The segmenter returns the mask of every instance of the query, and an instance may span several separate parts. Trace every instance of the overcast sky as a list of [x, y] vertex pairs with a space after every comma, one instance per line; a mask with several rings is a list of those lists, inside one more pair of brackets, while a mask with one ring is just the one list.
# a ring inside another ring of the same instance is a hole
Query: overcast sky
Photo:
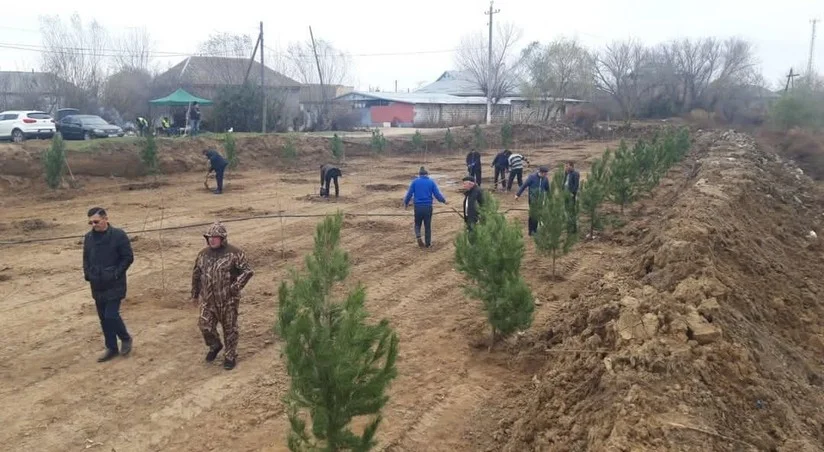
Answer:
[[[40, 45], [38, 13], [59, 14], [66, 19], [76, 11], [86, 22], [96, 18], [113, 36], [128, 27], [146, 26], [158, 51], [185, 54], [196, 51], [198, 44], [212, 33], [226, 32], [256, 35], [259, 21], [263, 21], [266, 47], [283, 50], [290, 41], [308, 39], [308, 25], [312, 26], [316, 38], [323, 38], [353, 55], [353, 84], [360, 89], [377, 86], [386, 91], [393, 90], [396, 79], [400, 90], [414, 89], [419, 83], [432, 81], [445, 70], [454, 68], [454, 51], [464, 34], [485, 30], [487, 17], [483, 14], [490, 4], [483, 0], [420, 0], [409, 2], [366, 0], [347, 2], [334, 1], [254, 2], [246, 0], [185, 2], [152, 1], [115, 3], [101, 0], [66, 1], [39, 0], [36, 7], [23, 6], [5, 9], [0, 18], [0, 70], [38, 70], [40, 62], [39, 52], [9, 49], [9, 45]], [[754, 42], [765, 78], [774, 85], [790, 68], [805, 69], [809, 47], [812, 17], [824, 18], [824, 2], [808, 0], [758, 1], [730, 0], [589, 0], [571, 1], [499, 0], [494, 3], [500, 11], [495, 20], [515, 23], [524, 30], [522, 46], [533, 40], [548, 41], [560, 36], [575, 37], [588, 46], [597, 48], [612, 40], [634, 37], [651, 44], [681, 37], [719, 36], [739, 36]], [[820, 31], [815, 56], [817, 68], [824, 68], [824, 27]], [[158, 58], [158, 63], [165, 68], [182, 60], [183, 56]]]

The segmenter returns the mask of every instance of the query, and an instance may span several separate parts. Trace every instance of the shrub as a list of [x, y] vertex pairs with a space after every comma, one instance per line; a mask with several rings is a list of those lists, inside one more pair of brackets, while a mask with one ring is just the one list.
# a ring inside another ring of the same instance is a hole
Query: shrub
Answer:
[[508, 121], [502, 125], [501, 130], [501, 137], [502, 147], [506, 148], [510, 147], [512, 143], [513, 137], [512, 125]]
[[452, 151], [455, 147], [455, 140], [450, 128], [447, 128], [447, 129], [444, 140], [445, 146], [447, 151]]
[[568, 208], [571, 196], [569, 192], [563, 189], [564, 169], [558, 169], [553, 175], [552, 186], [549, 193], [538, 198], [538, 204], [534, 214], [538, 222], [538, 231], [532, 235], [539, 253], [550, 256], [552, 260], [552, 277], [556, 277], [556, 259], [568, 253], [577, 240], [577, 236], [569, 227], [573, 220], [569, 215], [574, 215], [574, 211]]
[[157, 174], [159, 171], [159, 160], [156, 139], [152, 133], [147, 133], [145, 137], [142, 140], [142, 146], [140, 156], [142, 162], [149, 174]]
[[281, 153], [283, 158], [288, 161], [293, 162], [297, 160], [298, 154], [297, 148], [295, 142], [294, 137], [290, 135], [287, 137]]
[[[318, 450], [333, 451], [352, 450], [367, 451], [376, 444], [375, 435], [381, 420], [380, 412], [388, 401], [387, 388], [397, 373], [395, 364], [398, 353], [398, 338], [385, 319], [376, 323], [367, 321], [368, 313], [364, 307], [365, 288], [359, 285], [345, 295], [342, 301], [334, 300], [333, 287], [347, 278], [350, 264], [347, 253], [340, 249], [340, 232], [343, 220], [342, 212], [328, 216], [317, 226], [313, 253], [305, 258], [305, 273], [292, 272], [291, 285], [284, 282], [280, 285], [277, 330], [285, 342], [284, 351], [287, 371], [291, 379], [286, 401], [291, 430], [288, 440], [290, 450]], [[372, 416], [359, 437], [350, 426], [354, 417]], [[308, 412], [312, 426], [309, 431], [300, 411]]]
[[773, 104], [769, 112], [769, 119], [772, 124], [779, 129], [786, 131], [794, 127], [798, 127], [807, 128], [813, 130], [820, 130], [824, 124], [824, 106], [822, 102], [821, 96], [806, 89], [798, 89], [789, 94], [786, 94]]
[[386, 140], [384, 136], [380, 130], [376, 128], [372, 132], [371, 140], [370, 142], [370, 146], [373, 152], [378, 153], [383, 153], [385, 149], [386, 145]]
[[423, 137], [420, 131], [416, 129], [416, 131], [412, 138], [412, 144], [415, 150], [418, 151], [422, 150], [424, 147], [424, 142]]
[[58, 134], [53, 137], [51, 146], [43, 152], [42, 160], [44, 167], [45, 176], [47, 184], [51, 189], [57, 189], [60, 185], [66, 170], [66, 162], [65, 145], [61, 136]]
[[474, 148], [480, 151], [486, 147], [486, 143], [483, 131], [480, 126], [476, 124], [473, 129], [473, 134]]
[[239, 162], [236, 146], [236, 141], [233, 133], [229, 132], [224, 135], [224, 147], [230, 169], [235, 169]]
[[480, 219], [472, 232], [464, 231], [455, 239], [455, 258], [456, 268], [470, 279], [471, 283], [464, 286], [468, 296], [482, 301], [492, 332], [491, 348], [497, 338], [507, 336], [518, 330], [526, 329], [531, 325], [534, 306], [531, 290], [520, 275], [520, 268], [525, 249], [520, 227], [514, 222], [508, 222], [503, 214], [499, 212], [497, 200], [493, 197], [487, 196], [481, 208]]
[[335, 133], [331, 142], [331, 153], [334, 159], [339, 162], [343, 158], [344, 154], [344, 146], [343, 142], [340, 137]]

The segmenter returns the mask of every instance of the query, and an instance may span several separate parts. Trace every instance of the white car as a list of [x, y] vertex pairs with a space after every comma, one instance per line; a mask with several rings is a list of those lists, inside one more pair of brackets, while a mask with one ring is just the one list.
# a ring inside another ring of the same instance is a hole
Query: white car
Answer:
[[54, 136], [56, 130], [54, 121], [50, 115], [41, 111], [5, 111], [0, 113], [0, 140], [8, 139], [15, 142], [21, 142], [29, 138], [50, 138]]

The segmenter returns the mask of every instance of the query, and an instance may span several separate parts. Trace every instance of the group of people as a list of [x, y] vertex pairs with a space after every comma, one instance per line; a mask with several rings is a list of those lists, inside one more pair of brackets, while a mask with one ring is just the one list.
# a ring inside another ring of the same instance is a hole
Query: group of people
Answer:
[[[205, 359], [209, 363], [215, 360], [220, 352], [224, 351], [224, 368], [230, 370], [235, 367], [238, 341], [237, 316], [241, 292], [254, 274], [242, 250], [229, 244], [227, 231], [224, 225], [215, 222], [203, 235], [206, 245], [196, 258], [192, 274], [191, 289], [192, 300], [199, 304], [200, 310], [198, 325], [208, 349]], [[95, 207], [88, 211], [88, 223], [91, 229], [84, 237], [83, 266], [85, 280], [89, 282], [104, 337], [105, 350], [97, 361], [106, 362], [120, 355], [127, 355], [132, 351], [133, 340], [120, 315], [120, 305], [126, 295], [127, 285], [126, 273], [135, 260], [128, 235], [123, 230], [110, 225], [105, 208]], [[430, 248], [432, 244], [432, 221], [434, 200], [447, 205], [447, 200], [424, 166], [418, 170], [418, 177], [411, 182], [403, 201], [405, 209], [414, 204], [414, 228], [417, 244], [422, 248]], [[522, 183], [522, 173], [526, 160], [522, 155], [505, 150], [494, 157], [492, 165], [495, 169], [495, 187], [500, 177], [502, 190], [510, 191], [514, 178], [518, 181], [517, 199], [527, 190], [530, 203], [536, 202], [541, 194], [550, 191], [549, 168], [542, 166]], [[467, 157], [468, 175], [462, 178], [464, 193], [463, 218], [470, 232], [480, 219], [480, 211], [485, 195], [481, 188], [481, 167], [480, 154], [474, 150]], [[338, 178], [343, 176], [339, 167], [324, 163], [320, 168], [320, 196], [329, 197], [330, 184], [334, 182], [335, 196], [339, 196]], [[222, 194], [224, 172], [229, 162], [215, 150], [207, 149], [202, 153], [210, 162], [209, 173], [214, 171], [217, 181], [216, 194]], [[571, 161], [565, 164], [564, 189], [570, 192], [572, 204], [576, 202], [580, 177]], [[538, 230], [538, 221], [530, 217], [528, 226], [529, 236]], [[217, 330], [218, 322], [223, 327], [223, 343]], [[508, 171], [508, 181], [503, 180]]]
[[[221, 223], [214, 223], [203, 236], [207, 245], [197, 256], [192, 273], [191, 292], [192, 301], [199, 304], [200, 312], [198, 325], [208, 349], [205, 359], [208, 363], [214, 361], [221, 350], [225, 350], [223, 366], [227, 371], [233, 369], [236, 363], [238, 336], [237, 318], [241, 292], [254, 274], [243, 251], [229, 244], [227, 230]], [[84, 236], [83, 267], [85, 280], [89, 282], [104, 337], [105, 351], [98, 359], [98, 363], [109, 361], [119, 356], [128, 355], [132, 350], [133, 341], [120, 314], [120, 306], [127, 293], [127, 271], [135, 260], [129, 237], [124, 231], [110, 224], [106, 210], [100, 206], [88, 210], [88, 220], [91, 230]], [[224, 339], [222, 343], [217, 329], [218, 322], [222, 325]]]

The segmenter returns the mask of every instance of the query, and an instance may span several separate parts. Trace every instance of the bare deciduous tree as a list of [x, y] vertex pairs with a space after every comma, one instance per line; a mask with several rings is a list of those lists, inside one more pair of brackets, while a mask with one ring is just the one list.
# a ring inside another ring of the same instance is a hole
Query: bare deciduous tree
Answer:
[[118, 38], [115, 44], [117, 53], [115, 55], [115, 64], [118, 71], [122, 71], [126, 70], [131, 71], [137, 70], [142, 71], [149, 71], [152, 58], [152, 54], [153, 44], [150, 35], [145, 27], [131, 29]]
[[88, 109], [95, 104], [106, 75], [105, 53], [108, 37], [104, 28], [94, 20], [86, 27], [78, 14], [74, 14], [66, 25], [58, 16], [41, 16], [40, 21], [41, 35], [44, 48], [42, 64], [44, 71], [55, 75], [55, 91], [70, 104], [78, 108]]
[[585, 98], [591, 93], [592, 83], [592, 58], [587, 49], [574, 40], [559, 39], [547, 45], [542, 45], [536, 41], [531, 44], [522, 52], [522, 65], [523, 71], [522, 92], [525, 96], [538, 101], [547, 106], [541, 113], [541, 119], [545, 121], [553, 114], [562, 113], [565, 108], [565, 99], [570, 97]]
[[[322, 75], [323, 88], [311, 86], [305, 86], [301, 96], [305, 108], [310, 116], [307, 126], [312, 129], [325, 129], [330, 125], [330, 105], [336, 94], [336, 87], [349, 81], [352, 67], [351, 57], [328, 41], [322, 40], [316, 40], [314, 50], [311, 39], [303, 42], [293, 42], [288, 46], [285, 57], [285, 63], [288, 75], [306, 85], [316, 85], [320, 83]], [[317, 51], [317, 60], [314, 58]]]
[[511, 24], [500, 24], [493, 37], [491, 72], [488, 57], [488, 36], [483, 33], [472, 34], [464, 37], [456, 54], [456, 64], [462, 70], [468, 72], [479, 89], [484, 95], [492, 98], [492, 102], [496, 103], [502, 98], [513, 93], [517, 87], [520, 62], [515, 48], [522, 35], [522, 30]]
[[640, 42], [632, 40], [614, 42], [606, 46], [596, 59], [594, 66], [594, 81], [595, 87], [611, 96], [619, 106], [628, 124], [633, 119], [643, 98], [654, 87], [654, 75], [651, 70], [651, 64], [650, 52]]
[[239, 71], [238, 59], [250, 60], [255, 47], [255, 41], [251, 36], [227, 33], [211, 34], [208, 39], [200, 45], [199, 52], [200, 56], [217, 57], [209, 60], [211, 76], [214, 80], [223, 84], [234, 85], [243, 83], [246, 71]]
[[127, 68], [111, 75], [104, 84], [103, 99], [106, 106], [113, 108], [121, 115], [124, 120], [134, 121], [137, 116], [148, 116], [149, 102], [152, 97], [152, 75], [144, 69]]

